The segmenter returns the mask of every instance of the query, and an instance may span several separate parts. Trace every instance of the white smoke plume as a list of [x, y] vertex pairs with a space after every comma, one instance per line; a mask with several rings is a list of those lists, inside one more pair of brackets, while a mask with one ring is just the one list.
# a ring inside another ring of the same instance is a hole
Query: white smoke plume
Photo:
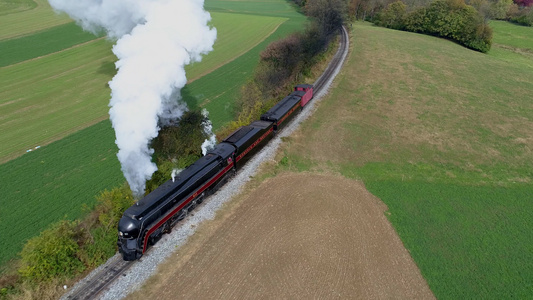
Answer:
[[171, 178], [174, 183], [176, 176], [180, 174], [183, 170], [184, 169], [173, 169], [171, 174]]
[[112, 89], [109, 114], [116, 134], [116, 142], [119, 149], [118, 157], [125, 177], [135, 195], [139, 196], [144, 193], [145, 183], [157, 169], [151, 158], [154, 149], [149, 149], [149, 141], [157, 136], [159, 130], [158, 123], [181, 117], [186, 106], [178, 103], [179, 91], [187, 82], [183, 66], [201, 60], [201, 55], [211, 51], [216, 37], [216, 30], [209, 27], [210, 15], [203, 8], [204, 0], [48, 0], [55, 10], [65, 12], [87, 30], [94, 32], [105, 31], [110, 38], [118, 39], [112, 50], [118, 59], [116, 65], [118, 72], [109, 84]]
[[204, 156], [206, 155], [208, 151], [212, 150], [216, 145], [216, 136], [212, 131], [212, 124], [210, 120], [208, 118], [209, 112], [205, 109], [202, 110], [202, 115], [204, 116], [204, 120], [202, 123], [204, 133], [209, 137], [209, 138], [204, 141], [201, 146], [202, 152]]

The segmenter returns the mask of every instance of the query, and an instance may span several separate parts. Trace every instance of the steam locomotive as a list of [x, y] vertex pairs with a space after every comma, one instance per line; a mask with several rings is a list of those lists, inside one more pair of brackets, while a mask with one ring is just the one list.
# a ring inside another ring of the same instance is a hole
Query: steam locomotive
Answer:
[[163, 233], [169, 233], [175, 224], [182, 219], [208, 196], [213, 193], [221, 186], [280, 130], [313, 98], [313, 85], [301, 84], [295, 87], [293, 92], [279, 102], [267, 112], [261, 116], [260, 120], [238, 129], [216, 146], [204, 156], [185, 169], [174, 178], [166, 182], [125, 211], [118, 225], [118, 248], [125, 261], [132, 261], [138, 259], [146, 252], [148, 246], [153, 245], [162, 237]]

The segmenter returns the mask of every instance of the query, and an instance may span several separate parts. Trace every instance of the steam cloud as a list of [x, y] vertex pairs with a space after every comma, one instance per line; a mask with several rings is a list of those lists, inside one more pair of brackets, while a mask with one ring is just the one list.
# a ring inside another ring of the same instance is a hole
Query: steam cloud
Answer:
[[208, 151], [212, 150], [216, 145], [216, 136], [212, 131], [212, 124], [210, 120], [208, 118], [209, 112], [205, 109], [202, 110], [202, 114], [204, 117], [204, 122], [202, 122], [203, 130], [204, 132], [209, 138], [204, 141], [201, 146], [202, 152], [204, 156], [206, 155]]
[[151, 159], [154, 150], [149, 148], [149, 141], [157, 136], [159, 129], [158, 125], [180, 117], [186, 109], [185, 104], [178, 103], [180, 89], [186, 84], [184, 65], [201, 60], [201, 55], [211, 51], [216, 37], [216, 30], [208, 26], [211, 16], [202, 8], [205, 0], [48, 0], [54, 9], [65, 12], [86, 30], [96, 33], [104, 30], [110, 38], [118, 39], [112, 50], [119, 60], [115, 62], [118, 72], [109, 84], [112, 89], [109, 114], [116, 134], [116, 143], [119, 149], [118, 156], [125, 177], [135, 196], [144, 194], [145, 182], [158, 169]]

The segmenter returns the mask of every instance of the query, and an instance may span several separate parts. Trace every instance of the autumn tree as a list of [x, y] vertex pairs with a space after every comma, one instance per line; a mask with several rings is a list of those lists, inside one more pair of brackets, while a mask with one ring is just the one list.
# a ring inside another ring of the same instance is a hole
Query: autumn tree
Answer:
[[345, 17], [347, 11], [346, 2], [342, 0], [308, 0], [305, 9], [307, 15], [313, 17], [316, 21], [319, 27], [324, 33], [325, 35], [329, 35], [333, 33], [339, 29], [344, 23]]

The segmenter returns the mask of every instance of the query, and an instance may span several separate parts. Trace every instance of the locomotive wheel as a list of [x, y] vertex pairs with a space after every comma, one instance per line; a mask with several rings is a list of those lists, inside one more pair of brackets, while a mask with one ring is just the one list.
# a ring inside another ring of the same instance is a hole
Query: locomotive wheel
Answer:
[[197, 204], [197, 200], [195, 200], [197, 199], [193, 200], [190, 204], [187, 209], [188, 212], [192, 211], [195, 207], [196, 209]]
[[204, 199], [205, 195], [205, 192], [204, 192], [197, 198], [196, 202], [198, 205], [202, 203]]
[[165, 229], [163, 231], [169, 234], [173, 231], [172, 230], [171, 221], [170, 220], [166, 222]]
[[156, 244], [157, 240], [152, 234], [148, 239], [149, 246], [150, 245], [152, 246]]
[[188, 211], [187, 209], [183, 209], [180, 211], [180, 215], [178, 217], [178, 221], [180, 221], [184, 219], [187, 215]]

